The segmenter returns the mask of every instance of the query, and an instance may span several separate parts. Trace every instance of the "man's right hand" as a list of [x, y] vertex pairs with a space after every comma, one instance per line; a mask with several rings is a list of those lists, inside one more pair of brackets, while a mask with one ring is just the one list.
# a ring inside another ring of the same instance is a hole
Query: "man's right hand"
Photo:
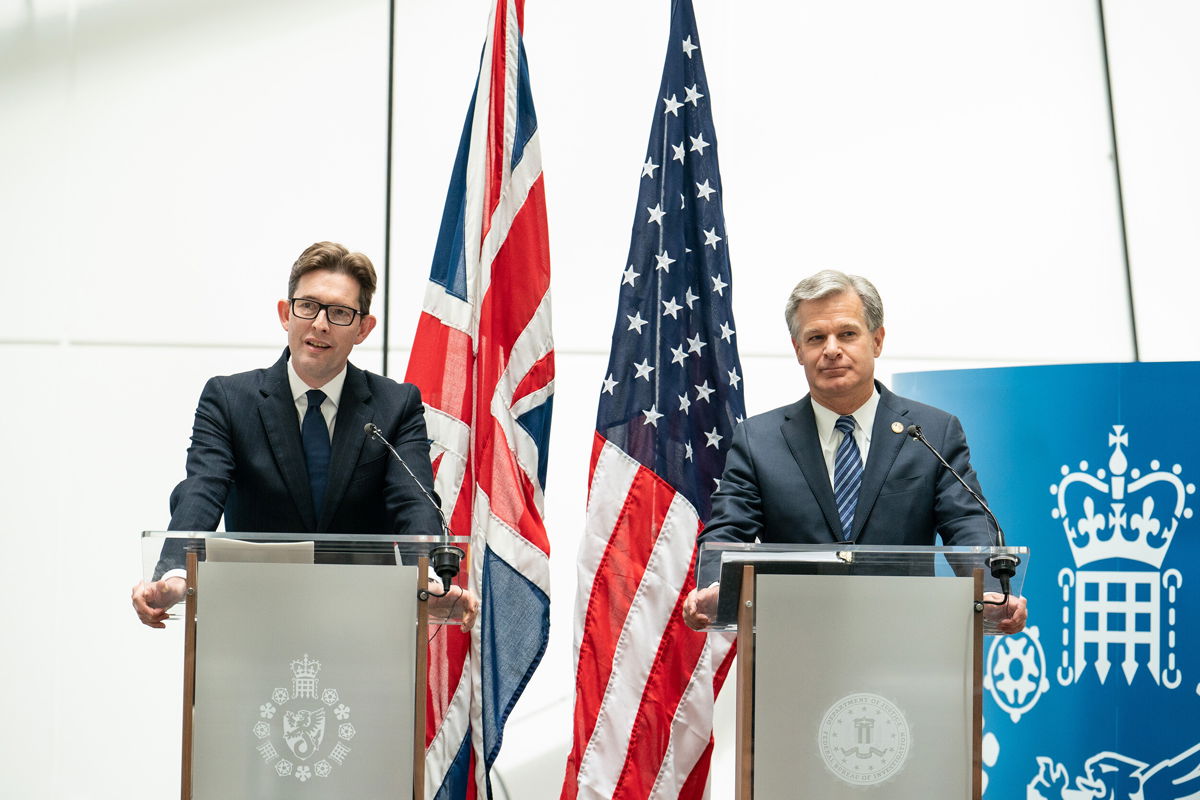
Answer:
[[715, 618], [719, 588], [718, 583], [702, 589], [693, 589], [686, 598], [683, 608], [684, 621], [691, 629], [700, 630], [709, 626]]
[[186, 591], [186, 581], [180, 577], [173, 577], [153, 582], [142, 581], [133, 587], [131, 600], [136, 613], [143, 624], [155, 628], [165, 628], [165, 621], [168, 616], [168, 610], [184, 598]]

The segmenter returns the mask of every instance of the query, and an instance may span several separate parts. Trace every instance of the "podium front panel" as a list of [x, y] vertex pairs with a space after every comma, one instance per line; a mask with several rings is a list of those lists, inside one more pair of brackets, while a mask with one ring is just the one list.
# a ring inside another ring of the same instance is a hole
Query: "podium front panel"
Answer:
[[196, 626], [197, 632], [192, 785], [194, 800], [227, 800], [234, 797], [388, 800], [412, 795], [413, 703], [417, 568], [402, 566], [256, 564], [209, 562], [198, 565]]
[[969, 578], [813, 575], [804, 576], [764, 575], [757, 577], [753, 782], [755, 798], [818, 797], [827, 800], [929, 800], [966, 800], [971, 797], [973, 764], [974, 580]]

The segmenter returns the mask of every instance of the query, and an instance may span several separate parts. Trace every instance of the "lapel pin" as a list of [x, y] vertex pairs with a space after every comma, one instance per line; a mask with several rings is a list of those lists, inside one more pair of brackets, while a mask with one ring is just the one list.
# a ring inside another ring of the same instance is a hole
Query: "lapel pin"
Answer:
[[904, 431], [904, 427], [900, 421], [894, 421], [891, 425], [891, 429], [894, 433], [899, 434]]

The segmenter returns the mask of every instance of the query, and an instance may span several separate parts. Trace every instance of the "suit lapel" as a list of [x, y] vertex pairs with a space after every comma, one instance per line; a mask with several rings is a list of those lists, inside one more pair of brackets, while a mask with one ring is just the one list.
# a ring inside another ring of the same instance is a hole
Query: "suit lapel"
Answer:
[[781, 426], [781, 432], [824, 516], [830, 541], [840, 541], [841, 525], [827, 467], [822, 454], [810, 397], [806, 396], [788, 409], [785, 415], [785, 421]]
[[870, 447], [856, 506], [853, 528], [855, 541], [860, 535], [888, 475], [907, 437], [903, 432], [897, 434], [892, 428], [892, 423], [907, 417], [908, 411], [898, 397], [877, 382], [880, 393], [880, 397], [873, 426]]
[[309, 484], [305, 458], [302, 447], [297, 412], [287, 375], [287, 363], [288, 353], [286, 349], [282, 358], [268, 370], [266, 379], [260, 391], [262, 398], [259, 405], [259, 413], [278, 468], [287, 487], [308, 530], [316, 530], [316, 518]]
[[348, 363], [334, 430], [328, 484], [319, 530], [326, 530], [342, 499], [359, 458], [366, 436], [363, 431], [365, 424], [373, 419], [372, 396], [368, 388], [365, 375], [362, 370]]

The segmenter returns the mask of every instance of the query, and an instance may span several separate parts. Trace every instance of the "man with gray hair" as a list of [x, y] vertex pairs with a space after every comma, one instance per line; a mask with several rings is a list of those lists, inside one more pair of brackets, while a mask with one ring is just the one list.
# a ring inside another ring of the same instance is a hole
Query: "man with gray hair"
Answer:
[[[961, 423], [946, 412], [893, 394], [874, 378], [874, 361], [881, 353], [885, 334], [882, 302], [875, 287], [864, 278], [826, 269], [798, 283], [786, 303], [785, 315], [796, 356], [805, 373], [810, 393], [795, 403], [747, 419], [736, 428], [719, 489], [712, 495], [712, 514], [700, 538], [700, 542], [829, 543], [930, 546], [939, 535], [944, 545], [992, 545], [992, 530], [982, 508], [928, 450], [908, 437], [907, 427], [915, 423], [969, 485], [981, 495]], [[710, 623], [716, 592], [715, 584], [694, 589], [685, 602], [684, 617], [696, 629]], [[1026, 616], [1025, 600], [1013, 598], [1004, 609], [993, 613], [1002, 632], [1013, 633], [1023, 629]]]

